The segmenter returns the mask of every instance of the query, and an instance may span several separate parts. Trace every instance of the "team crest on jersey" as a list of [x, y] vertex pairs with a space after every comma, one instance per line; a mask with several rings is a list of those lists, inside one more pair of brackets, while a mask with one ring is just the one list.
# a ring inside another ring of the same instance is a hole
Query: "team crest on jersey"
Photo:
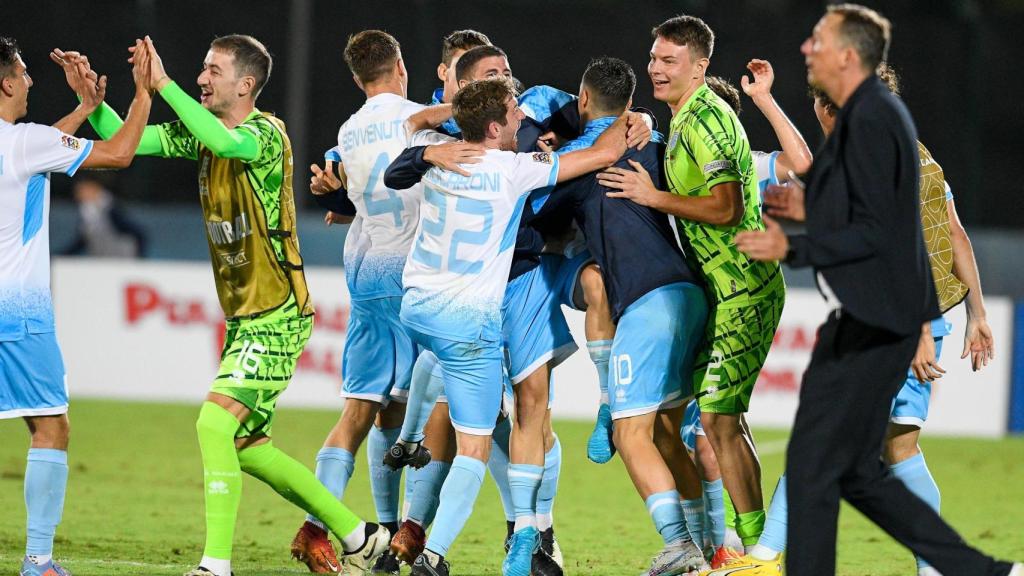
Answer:
[[547, 152], [538, 152], [533, 154], [533, 160], [539, 163], [552, 164], [552, 158], [551, 153]]
[[668, 145], [668, 149], [674, 149], [678, 143], [679, 138], [679, 134], [680, 133], [676, 132], [671, 135]]
[[65, 135], [61, 135], [61, 144], [65, 147], [76, 151], [81, 148], [81, 144], [79, 140], [71, 136]]
[[714, 172], [731, 169], [733, 165], [731, 161], [725, 159], [713, 161], [708, 163], [703, 166], [703, 171], [706, 175]]

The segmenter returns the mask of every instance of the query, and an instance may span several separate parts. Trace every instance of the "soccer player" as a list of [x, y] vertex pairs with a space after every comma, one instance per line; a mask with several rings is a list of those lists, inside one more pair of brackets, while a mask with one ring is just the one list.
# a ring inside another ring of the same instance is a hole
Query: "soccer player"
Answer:
[[[406, 146], [433, 142], [426, 130], [420, 140], [410, 140], [403, 126], [407, 118], [425, 107], [407, 100], [408, 76], [398, 41], [380, 30], [367, 30], [350, 37], [343, 55], [357, 85], [367, 96], [366, 103], [339, 128], [337, 151], [345, 175], [349, 201], [357, 210], [345, 244], [345, 274], [352, 303], [343, 360], [341, 396], [346, 399], [344, 410], [317, 456], [317, 478], [341, 501], [355, 466], [355, 456], [363, 440], [369, 436], [367, 455], [373, 496], [379, 522], [392, 533], [398, 532], [398, 511], [401, 471], [384, 466], [385, 453], [397, 440], [404, 413], [404, 404], [418, 351], [399, 321], [402, 289], [401, 275], [414, 235], [422, 189], [418, 186], [402, 191], [389, 190], [383, 183], [383, 171]], [[292, 542], [292, 553], [315, 572], [332, 571], [338, 564], [323, 523], [310, 515]], [[398, 559], [389, 552], [378, 559], [374, 571], [398, 574]]]
[[86, 78], [87, 63], [78, 61], [77, 54], [55, 50], [51, 57], [64, 67], [70, 85], [82, 98], [82, 104], [52, 127], [33, 123], [16, 123], [28, 113], [28, 95], [33, 83], [15, 39], [0, 36], [0, 419], [23, 417], [32, 436], [23, 479], [28, 528], [25, 553], [19, 576], [69, 576], [69, 572], [52, 558], [54, 534], [61, 519], [68, 476], [68, 398], [65, 369], [56, 336], [50, 287], [49, 234], [50, 173], [75, 174], [80, 168], [124, 168], [130, 164], [152, 106], [149, 88], [149, 52], [143, 48], [132, 58], [136, 92], [124, 126], [107, 142], [93, 142], [72, 135], [102, 100], [107, 79]]
[[701, 419], [720, 466], [723, 479], [738, 514], [737, 530], [745, 546], [754, 546], [764, 527], [765, 515], [760, 486], [760, 467], [752, 444], [745, 437], [741, 416], [748, 410], [751, 394], [779, 323], [785, 295], [784, 281], [778, 263], [755, 262], [737, 250], [732, 240], [739, 231], [764, 229], [749, 142], [735, 114], [703, 81], [714, 46], [714, 33], [701, 19], [690, 16], [679, 16], [666, 21], [651, 31], [654, 39], [648, 71], [653, 83], [655, 98], [668, 104], [673, 115], [665, 165], [670, 194], [657, 190], [646, 172], [612, 168], [600, 177], [602, 184], [620, 191], [614, 194], [676, 216], [689, 245], [688, 258], [703, 274], [715, 313], [707, 326], [706, 343], [699, 355], [694, 375], [694, 392], [702, 413]]
[[[442, 487], [439, 506], [425, 550], [414, 562], [413, 574], [428, 576], [448, 574], [447, 551], [470, 514], [482, 481], [491, 446], [491, 435], [500, 407], [502, 392], [501, 310], [518, 222], [529, 192], [611, 164], [625, 148], [625, 121], [609, 132], [609, 136], [589, 150], [567, 155], [560, 160], [547, 153], [516, 153], [516, 135], [523, 117], [507, 78], [474, 82], [461, 90], [454, 99], [453, 112], [467, 142], [483, 144], [488, 150], [480, 163], [463, 166], [472, 175], [468, 178], [443, 169], [431, 169], [424, 178], [425, 195], [420, 214], [420, 231], [403, 275], [405, 286], [401, 316], [416, 341], [434, 352], [442, 368], [445, 392], [457, 438], [458, 454]], [[509, 554], [502, 570], [507, 575], [529, 575], [532, 557]]]
[[[202, 407], [196, 426], [203, 460], [206, 507], [206, 545], [200, 565], [187, 576], [229, 576], [233, 535], [241, 493], [241, 470], [257, 478], [317, 518], [341, 540], [345, 553], [342, 569], [354, 573], [367, 570], [387, 548], [388, 532], [382, 525], [364, 523], [323, 486], [310, 470], [274, 446], [271, 440], [276, 403], [288, 383], [313, 327], [313, 309], [307, 290], [296, 236], [294, 203], [291, 186], [292, 164], [291, 147], [282, 121], [255, 108], [255, 101], [270, 76], [272, 60], [264, 45], [251, 36], [231, 35], [214, 39], [199, 74], [200, 102], [194, 100], [167, 75], [149, 37], [145, 42], [152, 56], [150, 82], [181, 120], [147, 127], [136, 154], [188, 158], [199, 162], [199, 195], [204, 215], [218, 295], [227, 320], [220, 370]], [[89, 118], [100, 135], [108, 136], [121, 122], [113, 110], [103, 105]]]
[[[545, 218], [544, 212], [570, 208], [602, 275], [615, 325], [607, 374], [609, 410], [614, 421], [614, 443], [666, 546], [650, 565], [649, 575], [678, 574], [700, 568], [705, 564], [701, 548], [703, 503], [696, 469], [684, 450], [679, 434], [685, 400], [691, 395], [689, 379], [706, 324], [708, 309], [701, 281], [686, 263], [665, 213], [625, 200], [609, 197], [593, 173], [556, 188], [537, 218]], [[588, 147], [630, 104], [636, 81], [629, 64], [611, 57], [592, 61], [583, 75], [578, 103], [584, 130], [581, 136], [559, 149], [561, 154]], [[646, 170], [653, 180], [661, 183], [661, 148], [652, 146], [642, 151], [630, 150], [616, 165]], [[660, 266], [651, 271], [643, 264], [655, 260]]]
[[[492, 45], [490, 40], [485, 34], [471, 29], [455, 30], [443, 38], [441, 60], [437, 69], [437, 76], [443, 85], [432, 92], [431, 105], [451, 103], [454, 95], [459, 89], [458, 82], [455, 77], [455, 71], [458, 60], [465, 52], [478, 46]], [[449, 118], [439, 128], [439, 130], [453, 137], [460, 132], [457, 124], [453, 118]]]
[[[919, 186], [922, 227], [929, 232], [925, 237], [941, 310], [945, 312], [966, 298], [968, 324], [965, 328], [962, 358], [971, 357], [972, 368], [977, 371], [985, 366], [994, 353], [994, 341], [987, 321], [979, 275], [971, 243], [957, 215], [952, 193], [941, 168], [920, 141], [921, 173]], [[907, 379], [894, 400], [883, 454], [894, 476], [902, 480], [912, 492], [938, 511], [940, 503], [939, 489], [926, 464], [918, 443], [920, 431], [927, 418], [932, 382], [941, 377], [942, 370], [938, 362], [945, 336], [951, 334], [952, 325], [941, 317], [924, 326], [916, 355], [908, 371]], [[777, 560], [787, 545], [788, 509], [784, 476], [780, 481], [768, 513], [768, 525], [752, 555], [758, 560]], [[802, 189], [792, 185], [772, 188], [765, 198], [767, 212], [771, 215], [801, 222], [804, 218]], [[815, 114], [826, 137], [831, 134], [835, 125], [838, 108], [823, 90], [811, 88]], [[894, 94], [899, 95], [898, 77], [890, 66], [883, 65], [878, 73]], [[918, 576], [939, 576], [938, 572], [917, 556]], [[748, 574], [779, 574], [764, 570]]]

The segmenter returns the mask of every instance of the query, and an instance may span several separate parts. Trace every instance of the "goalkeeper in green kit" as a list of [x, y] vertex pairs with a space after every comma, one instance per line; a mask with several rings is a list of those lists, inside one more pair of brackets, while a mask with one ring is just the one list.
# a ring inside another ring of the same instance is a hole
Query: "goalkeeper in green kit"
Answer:
[[[181, 120], [147, 127], [135, 154], [193, 159], [199, 163], [199, 192], [219, 299], [226, 317], [226, 332], [220, 367], [196, 423], [203, 463], [206, 510], [206, 545], [200, 565], [185, 576], [229, 576], [233, 534], [241, 493], [243, 471], [263, 481], [288, 500], [322, 520], [341, 541], [345, 554], [337, 570], [344, 574], [364, 574], [391, 540], [386, 528], [362, 522], [318, 481], [310, 470], [275, 447], [270, 437], [277, 398], [286, 388], [313, 327], [313, 309], [305, 282], [295, 225], [291, 146], [282, 121], [255, 108], [255, 101], [269, 77], [273, 60], [263, 44], [248, 35], [229, 35], [213, 40], [197, 81], [201, 91], [199, 104], [168, 77], [149, 37], [144, 45], [151, 55], [151, 84]], [[122, 123], [116, 113], [104, 103], [89, 119], [102, 138], [110, 138]]]

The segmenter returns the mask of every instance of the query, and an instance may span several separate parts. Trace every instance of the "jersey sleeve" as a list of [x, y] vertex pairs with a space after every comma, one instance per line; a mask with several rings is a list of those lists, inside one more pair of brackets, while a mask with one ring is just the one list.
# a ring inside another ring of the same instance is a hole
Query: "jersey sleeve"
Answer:
[[948, 181], [944, 181], [945, 193], [945, 198], [947, 202], [954, 200], [954, 196], [949, 185]]
[[160, 145], [160, 151], [159, 156], [170, 158], [187, 158], [193, 160], [198, 159], [198, 142], [181, 120], [165, 123], [152, 126], [156, 129]]
[[330, 161], [341, 163], [341, 158], [340, 149], [338, 146], [334, 146], [326, 151], [324, 154], [324, 159]]
[[742, 182], [743, 178], [739, 168], [734, 160], [737, 156], [730, 128], [724, 123], [722, 118], [713, 111], [709, 109], [699, 113], [695, 121], [687, 123], [682, 134], [685, 143], [701, 171], [708, 189], [727, 182]]
[[258, 153], [254, 159], [249, 161], [241, 157], [242, 161], [257, 167], [267, 166], [278, 162], [283, 155], [284, 149], [283, 137], [276, 127], [261, 115], [250, 118], [238, 126], [237, 131], [250, 133], [257, 140]]
[[752, 151], [751, 154], [755, 169], [756, 177], [759, 184], [766, 181], [766, 185], [777, 185], [780, 183], [776, 169], [776, 160], [780, 152], [776, 151], [769, 153], [758, 151]]
[[25, 136], [24, 160], [27, 171], [32, 174], [57, 172], [74, 175], [91, 151], [93, 145], [92, 141], [67, 134], [53, 127], [37, 124], [29, 124]]
[[424, 146], [457, 141], [456, 139], [443, 133], [433, 130], [420, 130], [411, 135], [408, 147]]
[[516, 153], [511, 172], [511, 179], [514, 187], [510, 192], [517, 197], [528, 193], [536, 189], [553, 186], [557, 183], [558, 167], [558, 157], [554, 154], [546, 152], [535, 152], [533, 153]]

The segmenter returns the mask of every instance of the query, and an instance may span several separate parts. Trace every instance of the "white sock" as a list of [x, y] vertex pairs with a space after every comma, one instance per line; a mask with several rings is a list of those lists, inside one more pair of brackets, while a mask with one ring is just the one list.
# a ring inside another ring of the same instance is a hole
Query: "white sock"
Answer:
[[766, 546], [759, 544], [755, 544], [747, 553], [758, 560], [765, 561], [775, 560], [779, 555], [781, 553]]
[[942, 574], [934, 568], [930, 566], [926, 566], [919, 569], [918, 576], [942, 576]]
[[420, 441], [408, 441], [399, 439], [398, 443], [402, 445], [404, 450], [407, 455], [414, 453], [420, 444]]
[[537, 521], [536, 516], [525, 515], [516, 517], [515, 522], [514, 531], [517, 532], [524, 528], [529, 527], [537, 528]]
[[199, 565], [219, 576], [231, 576], [231, 563], [230, 559], [216, 559], [204, 555]]
[[30, 562], [38, 566], [44, 565], [50, 561], [53, 555], [28, 555], [27, 557]]
[[553, 514], [537, 514], [536, 517], [537, 523], [537, 527], [539, 531], [543, 532], [553, 527]]
[[366, 523], [361, 520], [358, 526], [348, 534], [341, 539], [345, 552], [351, 552], [357, 550], [365, 544], [366, 540]]
[[1010, 574], [1007, 576], [1024, 576], [1024, 564], [1019, 563], [1015, 563], [1012, 568]]
[[731, 548], [735, 550], [744, 550], [744, 545], [743, 547], [742, 541], [735, 530], [731, 528], [727, 528], [725, 537], [724, 546]]

